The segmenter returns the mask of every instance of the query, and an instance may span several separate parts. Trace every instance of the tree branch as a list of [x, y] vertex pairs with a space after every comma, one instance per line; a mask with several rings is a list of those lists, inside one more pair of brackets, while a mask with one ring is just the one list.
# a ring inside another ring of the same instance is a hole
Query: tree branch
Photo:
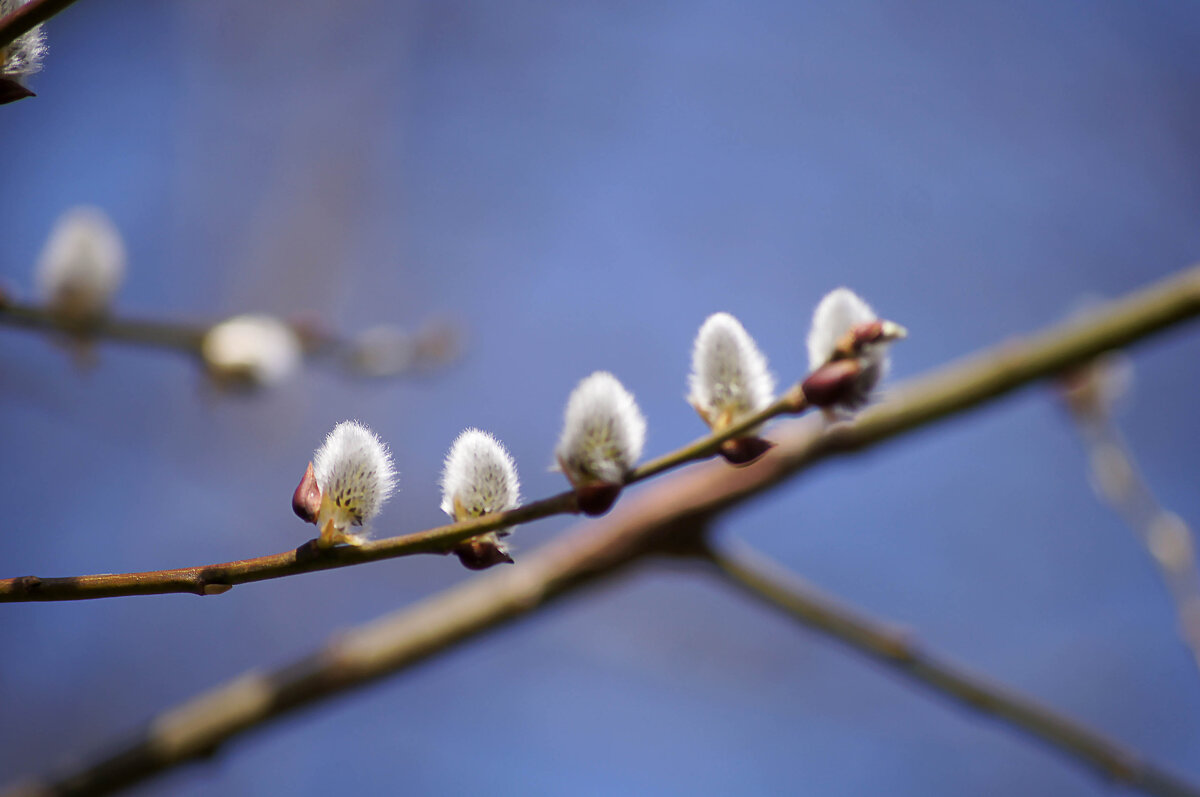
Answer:
[[[405, 535], [370, 541], [358, 546], [320, 548], [315, 538], [295, 549], [272, 555], [196, 567], [118, 574], [104, 574], [51, 578], [28, 576], [0, 580], [0, 602], [56, 601], [173, 593], [212, 595], [225, 593], [234, 585], [418, 554], [448, 554], [455, 545], [483, 533], [557, 515], [578, 513], [575, 492], [569, 491], [513, 509]], [[627, 484], [636, 483], [684, 464], [713, 456], [725, 441], [737, 437], [774, 417], [803, 409], [802, 393], [795, 388], [764, 410], [716, 434], [710, 435], [639, 466], [627, 479]]]
[[[1184, 271], [1078, 319], [1052, 327], [1031, 338], [1002, 344], [898, 389], [893, 397], [863, 412], [854, 423], [836, 424], [817, 436], [805, 432], [799, 444], [794, 435], [754, 466], [742, 471], [719, 470], [737, 492], [725, 500], [736, 501], [765, 489], [816, 460], [872, 445], [935, 420], [962, 411], [1192, 317], [1200, 313], [1200, 265]], [[420, 553], [445, 553], [453, 544], [495, 529], [574, 511], [573, 495], [565, 493], [503, 513], [367, 543], [359, 547], [320, 551], [311, 541], [295, 550], [269, 556], [198, 567], [137, 573], [48, 578], [30, 576], [0, 580], [0, 602], [79, 599], [167, 593], [220, 594], [233, 585]], [[714, 455], [723, 441], [739, 436], [771, 418], [803, 408], [795, 387], [771, 407], [717, 435], [711, 435], [639, 467], [627, 482], [632, 484], [679, 465]], [[706, 501], [710, 511], [723, 507]]]
[[1088, 454], [1093, 486], [1098, 497], [1121, 518], [1149, 553], [1174, 604], [1180, 636], [1188, 648], [1194, 664], [1200, 668], [1200, 572], [1197, 567], [1194, 535], [1184, 520], [1161, 504], [1140, 472], [1134, 457], [1111, 412], [1106, 382], [1112, 379], [1111, 364], [1097, 360], [1071, 372], [1062, 382], [1062, 397]]
[[[0, 294], [0, 326], [28, 329], [44, 333], [65, 335], [83, 341], [100, 340], [175, 351], [202, 362], [205, 335], [221, 323], [206, 324], [121, 317], [104, 317], [80, 320], [66, 317], [46, 307], [16, 301]], [[352, 375], [374, 377], [392, 377], [437, 365], [453, 358], [457, 348], [453, 331], [436, 325], [411, 334], [412, 354], [400, 363], [380, 367], [358, 362], [360, 354], [354, 341], [325, 331], [303, 322], [288, 324], [300, 344], [306, 360], [333, 362]]]
[[1200, 789], [1140, 759], [1138, 755], [1085, 726], [1029, 698], [969, 672], [922, 649], [910, 635], [845, 607], [747, 546], [738, 544], [723, 551], [709, 550], [707, 558], [725, 580], [762, 603], [782, 611], [808, 627], [838, 641], [946, 697], [1007, 724], [1068, 755], [1107, 778], [1153, 795], [1200, 795]]
[[[732, 471], [721, 463], [709, 463], [669, 477], [616, 508], [611, 514], [566, 533], [509, 569], [494, 570], [415, 605], [338, 636], [318, 653], [270, 672], [250, 672], [159, 716], [129, 743], [55, 781], [29, 786], [21, 795], [101, 794], [138, 782], [158, 772], [216, 752], [224, 743], [281, 715], [407, 669], [456, 644], [511, 622], [591, 583], [617, 575], [642, 557], [662, 551], [697, 548], [697, 534], [714, 516], [825, 457], [874, 445], [908, 430], [964, 410], [1200, 312], [1200, 269], [1194, 268], [1104, 308], [1102, 312], [1051, 329], [1027, 341], [1007, 344], [925, 378], [861, 415], [857, 422], [826, 429], [815, 418], [790, 424], [779, 432], [780, 444], [752, 467]], [[1055, 748], [1094, 767], [1080, 750], [1064, 745]], [[1141, 765], [1126, 753], [1113, 775]], [[1182, 791], [1161, 790], [1161, 794], [1195, 794], [1185, 786]]]
[[0, 18], [0, 50], [10, 44], [20, 36], [64, 10], [77, 0], [31, 0], [23, 5], [19, 6]]

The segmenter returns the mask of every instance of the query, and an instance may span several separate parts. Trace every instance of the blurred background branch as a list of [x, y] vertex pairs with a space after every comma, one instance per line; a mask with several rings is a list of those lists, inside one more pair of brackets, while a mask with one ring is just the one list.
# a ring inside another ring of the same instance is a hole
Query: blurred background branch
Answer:
[[1119, 355], [1108, 355], [1096, 359], [1066, 374], [1060, 382], [1060, 393], [1087, 452], [1092, 485], [1098, 497], [1122, 519], [1145, 548], [1161, 577], [1173, 602], [1180, 634], [1196, 666], [1200, 669], [1200, 575], [1197, 571], [1194, 535], [1184, 519], [1161, 504], [1147, 483], [1115, 419], [1115, 405], [1121, 401], [1131, 378], [1131, 365]]
[[836, 640], [949, 699], [1009, 725], [1088, 766], [1105, 778], [1151, 795], [1200, 795], [1200, 788], [1143, 760], [1141, 756], [1091, 729], [1030, 698], [963, 669], [924, 649], [912, 634], [859, 613], [824, 594], [743, 543], [708, 550], [706, 556], [721, 577], [757, 601], [784, 612], [807, 627]]

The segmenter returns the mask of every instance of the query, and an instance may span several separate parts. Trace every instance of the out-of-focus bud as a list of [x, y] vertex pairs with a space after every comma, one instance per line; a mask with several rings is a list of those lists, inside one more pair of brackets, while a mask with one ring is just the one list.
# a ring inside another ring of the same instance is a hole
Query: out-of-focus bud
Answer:
[[283, 381], [297, 370], [302, 360], [302, 346], [292, 327], [275, 317], [263, 315], [240, 315], [214, 325], [204, 337], [201, 346], [201, 355], [208, 373], [218, 386], [232, 388], [255, 388], [273, 386]]
[[113, 296], [124, 276], [126, 255], [121, 236], [107, 215], [98, 208], [83, 206], [70, 209], [60, 217], [52, 230], [35, 268], [35, 283], [44, 304], [66, 324], [84, 326], [99, 320], [106, 314]]
[[579, 509], [586, 514], [599, 515], [611, 508], [642, 452], [646, 430], [646, 422], [633, 397], [611, 373], [596, 372], [580, 382], [568, 399], [564, 425], [556, 451], [557, 463], [575, 488]]
[[816, 309], [807, 342], [811, 374], [803, 383], [804, 396], [812, 405], [841, 410], [854, 410], [867, 402], [873, 390], [889, 369], [888, 347], [892, 342], [906, 337], [907, 331], [896, 323], [879, 319], [871, 308], [858, 296], [846, 288], [838, 288], [824, 297]]

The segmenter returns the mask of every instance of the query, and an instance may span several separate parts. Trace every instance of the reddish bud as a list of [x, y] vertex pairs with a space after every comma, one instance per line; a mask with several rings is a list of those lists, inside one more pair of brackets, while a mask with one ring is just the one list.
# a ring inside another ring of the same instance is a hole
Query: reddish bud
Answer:
[[471, 539], [459, 544], [453, 548], [453, 553], [457, 555], [463, 565], [472, 570], [483, 570], [502, 563], [513, 563], [514, 561], [508, 553], [504, 545], [496, 540], [490, 535], [481, 535], [480, 537]]
[[855, 403], [860, 392], [858, 382], [863, 367], [857, 359], [844, 359], [830, 362], [817, 369], [802, 383], [802, 390], [809, 403], [815, 406], [826, 407], [840, 404]]
[[322, 497], [321, 492], [316, 480], [312, 462], [310, 462], [302, 478], [293, 495], [292, 502], [292, 508], [296, 515], [306, 522], [315, 524], [319, 513]]
[[15, 80], [4, 78], [0, 78], [0, 105], [10, 103], [24, 98], [37, 96], [36, 94]]
[[586, 515], [591, 516], [603, 515], [614, 505], [622, 489], [623, 485], [599, 482], [576, 487], [576, 499], [579, 510]]
[[755, 461], [773, 447], [776, 443], [757, 437], [743, 437], [725, 441], [721, 446], [720, 453], [732, 466], [745, 466]]

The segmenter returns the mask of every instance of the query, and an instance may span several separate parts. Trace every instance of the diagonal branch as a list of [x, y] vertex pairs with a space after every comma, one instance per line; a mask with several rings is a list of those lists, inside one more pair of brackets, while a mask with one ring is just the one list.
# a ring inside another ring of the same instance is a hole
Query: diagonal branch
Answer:
[[854, 611], [823, 594], [746, 545], [736, 545], [722, 551], [709, 550], [706, 557], [724, 579], [753, 598], [783, 612], [812, 629], [841, 642], [935, 692], [1015, 728], [1078, 760], [1105, 777], [1153, 795], [1200, 795], [1200, 789], [1140, 758], [1137, 754], [1076, 721], [1014, 691], [965, 670], [921, 648], [910, 635]]
[[[903, 387], [888, 400], [862, 413], [854, 423], [834, 425], [822, 434], [785, 435], [784, 443], [758, 465], [739, 472], [717, 469], [739, 500], [765, 489], [798, 470], [825, 457], [857, 450], [996, 398], [1018, 388], [1200, 314], [1200, 267], [1193, 267], [1127, 297], [1101, 307], [1088, 316], [1052, 327], [1026, 340], [1015, 340], [984, 351]], [[443, 553], [456, 543], [493, 529], [574, 511], [573, 495], [565, 493], [506, 512], [419, 532], [370, 542], [360, 547], [320, 551], [311, 543], [281, 554], [200, 567], [135, 573], [53, 578], [23, 577], [0, 580], [0, 602], [78, 599], [168, 593], [219, 594], [233, 585], [420, 553]], [[711, 435], [639, 467], [628, 481], [635, 483], [682, 464], [714, 455], [723, 441], [739, 436], [769, 419], [802, 408], [802, 402], [794, 390], [767, 409], [718, 435]]]
[[[513, 621], [591, 583], [617, 575], [643, 557], [666, 550], [696, 549], [698, 529], [722, 512], [825, 457], [870, 446], [917, 427], [960, 412], [1198, 313], [1200, 309], [1200, 269], [1194, 268], [1112, 305], [1090, 318], [1054, 328], [1027, 341], [1004, 345], [919, 381], [884, 403], [863, 413], [857, 422], [826, 430], [818, 423], [803, 420], [780, 430], [778, 446], [752, 467], [732, 471], [721, 463], [709, 463], [669, 477], [617, 507], [613, 513], [567, 533], [523, 559], [516, 567], [492, 571], [412, 606], [339, 636], [313, 655], [269, 672], [250, 672], [159, 715], [129, 743], [55, 781], [36, 785], [22, 794], [61, 795], [105, 793], [145, 780], [153, 774], [215, 753], [225, 743], [282, 715], [410, 668], [451, 647]], [[1196, 794], [1153, 769], [1166, 781], [1150, 780], [1142, 784], [1162, 794]], [[1096, 766], [1083, 752], [1049, 735], [1037, 737], [1085, 764]], [[1142, 765], [1130, 753], [1114, 757], [1125, 765], [1111, 769], [1114, 776]]]
[[[487, 532], [561, 514], [578, 513], [575, 493], [569, 491], [513, 509], [405, 535], [370, 541], [357, 546], [322, 548], [313, 539], [296, 549], [277, 554], [205, 566], [121, 574], [105, 574], [52, 578], [28, 576], [0, 580], [0, 602], [53, 601], [173, 593], [212, 595], [225, 593], [234, 585], [418, 554], [447, 554], [458, 543]], [[794, 389], [762, 411], [725, 429], [643, 464], [626, 479], [630, 485], [679, 466], [715, 455], [723, 442], [738, 437], [773, 417], [803, 409], [802, 393]]]

